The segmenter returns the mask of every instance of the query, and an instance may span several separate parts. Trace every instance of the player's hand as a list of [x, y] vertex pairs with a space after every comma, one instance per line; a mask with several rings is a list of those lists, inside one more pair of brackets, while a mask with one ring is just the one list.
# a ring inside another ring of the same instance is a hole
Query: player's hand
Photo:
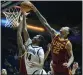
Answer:
[[63, 66], [68, 68], [69, 66], [70, 65], [66, 62], [62, 64]]
[[74, 62], [73, 67], [73, 69], [77, 69], [78, 67], [78, 63], [76, 62]]
[[34, 11], [36, 11], [36, 7], [29, 1], [27, 3], [30, 8]]

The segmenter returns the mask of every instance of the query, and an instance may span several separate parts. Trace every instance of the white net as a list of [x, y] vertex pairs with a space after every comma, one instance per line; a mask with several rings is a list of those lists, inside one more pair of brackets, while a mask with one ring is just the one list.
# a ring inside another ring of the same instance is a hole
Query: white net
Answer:
[[21, 11], [19, 6], [14, 6], [16, 7], [13, 7], [3, 12], [4, 16], [5, 14], [6, 20], [5, 27], [10, 27], [11, 28], [19, 26], [18, 25], [19, 19], [21, 15]]

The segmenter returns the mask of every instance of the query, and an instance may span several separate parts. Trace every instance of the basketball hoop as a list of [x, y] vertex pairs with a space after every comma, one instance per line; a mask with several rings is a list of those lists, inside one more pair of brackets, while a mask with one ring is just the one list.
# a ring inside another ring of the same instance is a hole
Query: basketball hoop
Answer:
[[3, 15], [4, 14], [6, 18], [6, 22], [5, 27], [10, 27], [11, 28], [18, 27], [18, 23], [21, 16], [21, 11], [19, 6], [15, 6], [7, 10], [3, 11]]
[[[28, 13], [25, 14], [28, 15], [30, 10], [31, 10], [31, 9], [27, 2], [21, 2], [23, 1], [19, 2], [21, 1], [17, 2], [11, 2], [13, 1], [10, 2], [6, 1], [8, 2], [4, 2], [3, 1], [2, 6], [1, 8], [3, 9], [2, 13], [5, 15], [6, 19], [5, 27], [15, 28], [18, 27], [20, 19], [22, 16], [22, 11], [20, 10], [22, 10]], [[19, 4], [21, 3], [21, 5], [20, 6], [16, 6]], [[7, 4], [11, 3], [10, 4], [10, 5]], [[7, 6], [8, 8], [6, 8]], [[12, 6], [12, 4], [13, 4], [13, 5]], [[9, 6], [10, 7], [8, 7], [8, 6]]]

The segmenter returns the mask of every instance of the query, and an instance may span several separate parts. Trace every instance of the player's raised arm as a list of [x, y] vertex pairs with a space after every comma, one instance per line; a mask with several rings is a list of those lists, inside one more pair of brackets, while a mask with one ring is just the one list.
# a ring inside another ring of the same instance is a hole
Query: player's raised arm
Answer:
[[26, 12], [24, 12], [23, 15], [23, 35], [25, 43], [24, 42], [25, 46], [27, 46], [32, 43], [32, 40], [31, 40], [28, 32], [27, 29], [26, 16]]
[[35, 6], [30, 2], [28, 2], [28, 5], [31, 6], [32, 9], [36, 14], [41, 22], [46, 28], [51, 35], [55, 35], [56, 33], [56, 31], [49, 25], [47, 21], [41, 14]]
[[36, 14], [41, 22], [46, 28], [48, 31], [52, 36], [56, 34], [56, 31], [51, 27], [47, 21], [41, 14], [37, 9], [35, 6], [33, 9]]
[[22, 27], [23, 21], [22, 22], [23, 18], [22, 16], [20, 23], [19, 22], [19, 26], [17, 30], [17, 42], [19, 50], [19, 55], [22, 55], [22, 50], [25, 51], [25, 46], [23, 44], [23, 40], [21, 35], [22, 31]]
[[24, 12], [23, 15], [23, 29], [24, 41], [26, 42], [28, 39], [29, 37], [30, 39], [27, 29], [26, 16], [26, 12]]
[[47, 45], [48, 49], [45, 54], [44, 58], [44, 62], [46, 60], [51, 50], [51, 44], [50, 43]]

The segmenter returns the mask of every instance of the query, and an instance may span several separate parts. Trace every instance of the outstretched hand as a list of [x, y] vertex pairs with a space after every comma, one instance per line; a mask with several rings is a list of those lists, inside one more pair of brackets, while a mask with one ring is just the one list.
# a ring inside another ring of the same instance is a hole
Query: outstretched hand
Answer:
[[28, 0], [27, 5], [32, 9], [30, 10], [36, 11], [36, 7], [29, 1]]
[[22, 13], [27, 12], [29, 12], [34, 9], [31, 7], [35, 6], [29, 1], [25, 1], [20, 4], [20, 5]]

